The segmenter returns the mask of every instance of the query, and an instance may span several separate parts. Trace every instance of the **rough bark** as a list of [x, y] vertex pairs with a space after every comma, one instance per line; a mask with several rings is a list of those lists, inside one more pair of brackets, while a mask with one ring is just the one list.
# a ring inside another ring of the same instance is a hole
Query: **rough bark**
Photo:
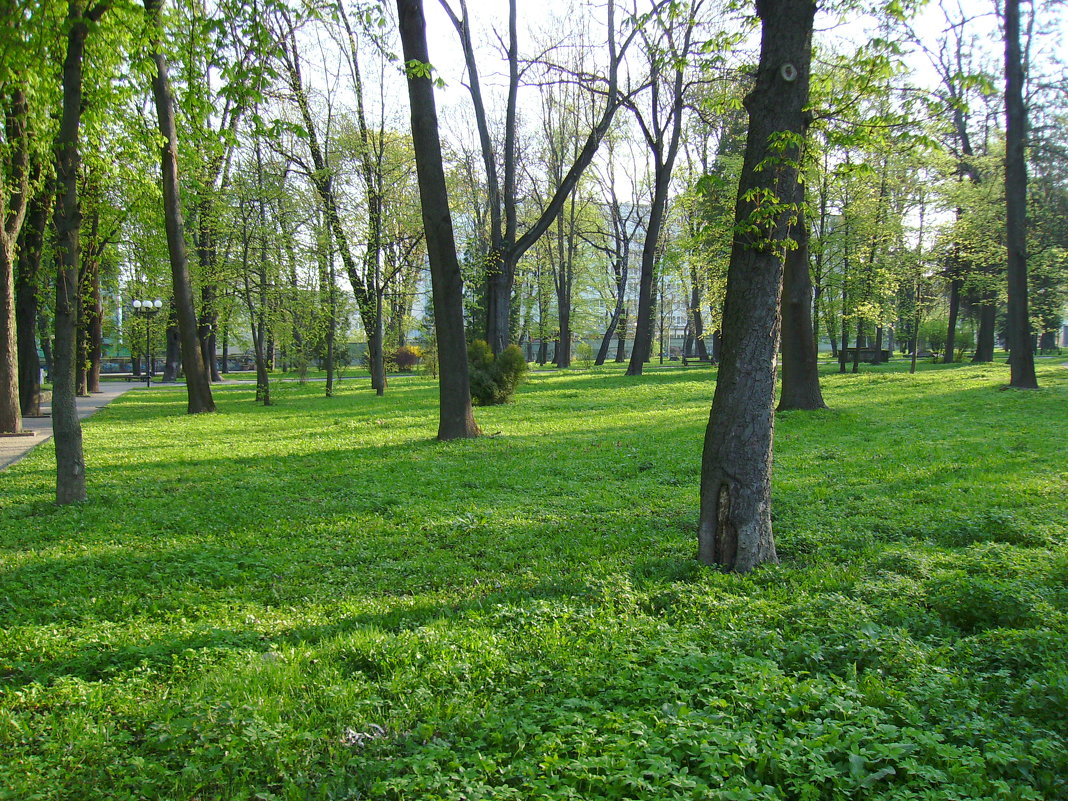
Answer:
[[[785, 241], [789, 237], [797, 188], [804, 109], [808, 99], [811, 38], [815, 4], [807, 0], [761, 0], [756, 5], [762, 28], [761, 53], [754, 86], [744, 99], [750, 122], [735, 211], [736, 227], [729, 266], [724, 310], [722, 359], [703, 449], [698, 559], [740, 573], [763, 563], [777, 561], [771, 522], [771, 477], [774, 416], [775, 361], [779, 340], [779, 315]], [[766, 216], [755, 218], [756, 205], [751, 198], [770, 195], [781, 206]]]
[[1006, 203], [1006, 234], [1008, 277], [1008, 340], [1010, 351], [1010, 388], [1038, 388], [1035, 372], [1028, 302], [1026, 228], [1027, 178], [1025, 155], [1027, 116], [1023, 96], [1024, 73], [1020, 43], [1020, 0], [1005, 0], [1004, 12], [1006, 89], [1005, 93], [1006, 119], [1005, 191]]
[[[813, 294], [809, 268], [808, 232], [803, 210], [799, 212], [793, 231], [798, 246], [787, 252], [784, 267], [784, 281], [781, 310], [782, 326], [782, 380], [778, 411], [826, 409], [820, 387], [817, 352], [812, 320]], [[804, 202], [804, 189], [799, 185], [798, 206]]]
[[431, 271], [433, 302], [439, 362], [439, 417], [438, 440], [475, 437], [482, 433], [473, 419], [462, 301], [462, 278], [456, 252], [439, 136], [436, 107], [431, 79], [421, 72], [430, 61], [427, 50], [425, 24], [421, 0], [397, 0], [398, 20], [405, 62], [409, 68], [407, 82], [410, 105], [413, 145], [416, 157], [422, 216]]
[[[158, 27], [154, 34], [152, 58], [156, 68], [152, 82], [159, 129], [163, 142], [161, 150], [164, 214], [173, 287], [173, 302], [177, 318], [182, 364], [186, 379], [188, 414], [215, 412], [208, 371], [201, 351], [185, 237], [185, 227], [181, 209], [177, 156], [177, 134], [175, 122], [173, 94], [169, 78], [167, 61], [158, 38], [160, 34]], [[159, 25], [162, 0], [144, 0], [144, 6], [155, 26]]]

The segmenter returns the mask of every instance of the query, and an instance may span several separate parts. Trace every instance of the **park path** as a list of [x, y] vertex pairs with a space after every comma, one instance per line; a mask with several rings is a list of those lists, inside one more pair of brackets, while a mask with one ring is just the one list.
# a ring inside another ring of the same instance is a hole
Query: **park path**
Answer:
[[[0, 435], [0, 472], [23, 458], [35, 447], [49, 440], [53, 435], [51, 413], [51, 400], [41, 403], [42, 417], [23, 417], [22, 423], [25, 430], [34, 434], [23, 436]], [[77, 397], [76, 403], [80, 420], [88, 417], [118, 397], [133, 389], [145, 387], [143, 382], [119, 381], [101, 383], [102, 390], [87, 397]]]

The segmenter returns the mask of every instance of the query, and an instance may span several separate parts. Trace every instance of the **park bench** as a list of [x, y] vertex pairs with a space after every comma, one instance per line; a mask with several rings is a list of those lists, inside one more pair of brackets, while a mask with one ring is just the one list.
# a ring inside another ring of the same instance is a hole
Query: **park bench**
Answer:
[[689, 356], [683, 356], [681, 360], [684, 366], [689, 366], [690, 363], [703, 364], [711, 365], [712, 361], [709, 357]]
[[[860, 348], [860, 353], [859, 360], [866, 362], [874, 362], [876, 353], [876, 349], [872, 348]], [[851, 362], [855, 359], [857, 349], [854, 347], [846, 347], [844, 351], [845, 360], [847, 363]], [[888, 349], [880, 349], [880, 361], [884, 362], [888, 361], [890, 353]]]

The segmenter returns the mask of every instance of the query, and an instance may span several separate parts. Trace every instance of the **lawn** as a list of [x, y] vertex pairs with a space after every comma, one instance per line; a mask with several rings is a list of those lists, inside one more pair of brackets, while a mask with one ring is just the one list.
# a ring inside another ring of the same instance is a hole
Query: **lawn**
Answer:
[[534, 374], [511, 405], [476, 410], [483, 439], [436, 443], [436, 386], [423, 377], [396, 378], [380, 399], [361, 381], [344, 381], [330, 400], [319, 383], [277, 383], [271, 408], [257, 407], [252, 386], [217, 386], [218, 415], [186, 417], [183, 387], [128, 393], [84, 424], [90, 503], [54, 507], [54, 452], [45, 445], [0, 476], [0, 799], [392, 799], [1065, 799], [1068, 790], [1068, 372], [1059, 361], [1039, 360], [1040, 391], [1004, 393], [1006, 366], [889, 365], [823, 379], [829, 411], [778, 416], [773, 520], [782, 564], [736, 577], [694, 562], [699, 457], [715, 374], [706, 367], [654, 371], [642, 378], [582, 370]]

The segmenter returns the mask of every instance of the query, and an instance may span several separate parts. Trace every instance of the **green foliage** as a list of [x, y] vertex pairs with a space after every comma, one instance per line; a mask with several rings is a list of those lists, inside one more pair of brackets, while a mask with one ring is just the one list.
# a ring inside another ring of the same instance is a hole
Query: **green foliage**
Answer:
[[701, 568], [693, 558], [701, 439], [710, 397], [709, 373], [651, 369], [641, 382], [623, 381], [619, 372], [535, 374], [519, 391], [524, 403], [484, 408], [479, 422], [503, 435], [446, 444], [429, 442], [436, 423], [437, 385], [424, 378], [398, 377], [382, 399], [347, 380], [327, 399], [316, 385], [283, 384], [276, 407], [257, 407], [252, 386], [217, 386], [218, 415], [187, 416], [183, 388], [132, 392], [84, 422], [90, 502], [60, 509], [53, 504], [54, 456], [46, 444], [4, 473], [0, 530], [0, 798], [9, 799], [510, 799], [856, 799], [860, 801], [1068, 798], [1068, 576], [1064, 444], [1068, 373], [1056, 360], [1039, 360], [1041, 391], [1008, 394], [1005, 365], [923, 365], [914, 377], [893, 363], [858, 376], [823, 375], [830, 412], [781, 414], [776, 423], [775, 526], [782, 563], [741, 577]]
[[468, 346], [468, 355], [472, 401], [477, 405], [486, 406], [506, 403], [510, 401], [521, 382], [525, 379], [528, 367], [522, 351], [517, 345], [509, 345], [502, 353], [495, 357], [489, 345], [483, 340], [476, 340]]

